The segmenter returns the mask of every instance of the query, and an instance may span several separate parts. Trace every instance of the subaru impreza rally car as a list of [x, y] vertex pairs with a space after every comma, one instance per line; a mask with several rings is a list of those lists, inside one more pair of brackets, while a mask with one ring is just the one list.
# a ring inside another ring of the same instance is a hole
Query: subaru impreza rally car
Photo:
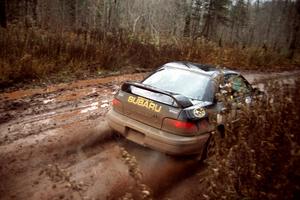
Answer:
[[219, 116], [223, 108], [223, 103], [218, 101], [215, 96], [220, 89], [220, 83], [216, 83], [216, 78], [222, 74], [224, 82], [231, 80], [233, 93], [243, 91], [249, 100], [254, 90], [248, 82], [237, 72], [229, 70], [220, 70], [212, 66], [192, 63], [188, 62], [172, 62], [166, 64], [159, 68], [147, 77], [142, 82], [125, 82], [115, 96], [112, 102], [112, 108], [107, 115], [107, 120], [110, 127], [130, 140], [141, 145], [169, 154], [177, 155], [198, 154], [203, 154], [208, 146], [212, 134], [216, 129], [220, 132], [224, 131], [224, 127], [219, 117], [217, 126], [210, 121], [212, 115]]

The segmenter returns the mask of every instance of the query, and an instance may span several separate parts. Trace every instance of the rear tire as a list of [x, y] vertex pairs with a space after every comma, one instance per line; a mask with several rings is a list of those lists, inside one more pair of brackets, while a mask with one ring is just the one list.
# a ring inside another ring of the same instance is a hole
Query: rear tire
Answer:
[[217, 126], [217, 132], [222, 139], [225, 137], [225, 126], [222, 124], [221, 124]]
[[216, 136], [214, 136], [218, 133], [214, 133], [213, 135], [212, 133], [207, 144], [206, 149], [206, 159], [209, 158], [210, 158], [216, 154]]
[[207, 160], [207, 159], [212, 157], [216, 154], [217, 148], [216, 149], [217, 144], [217, 140], [223, 139], [225, 136], [225, 129], [224, 125], [219, 125], [216, 130], [210, 133], [210, 136], [207, 142], [206, 143], [202, 153], [201, 160], [203, 161]]
[[202, 156], [201, 155], [201, 160], [204, 161], [211, 157], [215, 154], [215, 146], [216, 148], [215, 134], [217, 133], [213, 132], [212, 132], [203, 149]]

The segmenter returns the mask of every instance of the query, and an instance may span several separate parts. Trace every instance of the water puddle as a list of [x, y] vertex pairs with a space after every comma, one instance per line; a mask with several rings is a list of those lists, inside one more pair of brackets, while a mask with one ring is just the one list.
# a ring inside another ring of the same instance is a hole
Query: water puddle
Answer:
[[44, 102], [42, 103], [47, 104], [56, 100], [52, 99], [47, 99], [42, 101]]
[[96, 110], [97, 109], [98, 109], [99, 102], [95, 102], [91, 104], [90, 107], [86, 108], [82, 110], [81, 109], [81, 113], [85, 113]]

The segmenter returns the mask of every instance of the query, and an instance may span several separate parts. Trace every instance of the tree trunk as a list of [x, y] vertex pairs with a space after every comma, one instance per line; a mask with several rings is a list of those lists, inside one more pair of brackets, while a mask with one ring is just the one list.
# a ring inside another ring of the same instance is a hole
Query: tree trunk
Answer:
[[184, 25], [184, 29], [183, 31], [184, 37], [190, 37], [191, 33], [191, 19], [192, 5], [194, 1], [192, 0], [188, 6], [187, 4], [187, 11], [185, 17]]
[[0, 26], [4, 28], [8, 27], [7, 26], [6, 11], [6, 0], [0, 0]]
[[206, 16], [206, 18], [202, 31], [201, 35], [206, 38], [209, 39], [210, 39], [211, 28], [213, 25], [214, 18], [213, 14], [214, 16], [213, 5], [213, 0], [209, 0], [208, 3], [208, 8]]
[[185, 20], [184, 29], [184, 37], [189, 37], [190, 35], [190, 26], [191, 18], [189, 12], [186, 16]]
[[32, 9], [31, 7], [32, 13], [32, 14], [34, 22], [38, 21], [37, 20], [37, 0], [32, 0], [31, 3]]
[[69, 0], [68, 3], [69, 3], [68, 8], [69, 6], [69, 19], [70, 27], [77, 29], [75, 28], [77, 28], [76, 25], [77, 25], [76, 22], [76, 0]]
[[300, 15], [300, 0], [297, 0], [296, 3], [295, 10], [296, 8], [295, 15], [293, 26], [292, 34], [289, 46], [289, 52], [288, 57], [289, 59], [293, 59], [294, 57], [295, 49], [296, 51], [298, 37], [297, 37], [299, 33], [300, 25], [300, 19], [299, 21]]

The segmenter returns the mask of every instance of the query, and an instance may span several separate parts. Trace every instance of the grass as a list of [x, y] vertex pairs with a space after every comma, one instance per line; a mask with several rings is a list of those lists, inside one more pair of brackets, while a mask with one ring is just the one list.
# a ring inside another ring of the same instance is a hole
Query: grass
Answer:
[[236, 69], [258, 69], [263, 70], [290, 69], [299, 67], [300, 61], [299, 55], [293, 60], [289, 60], [283, 55], [273, 52], [265, 51], [259, 48], [246, 48], [244, 49], [231, 47], [221, 48], [216, 44], [203, 39], [193, 40], [185, 38], [163, 37], [158, 41], [151, 38], [145, 35], [133, 36], [129, 33], [122, 32], [114, 35], [97, 31], [73, 32], [44, 30], [36, 28], [24, 28], [12, 25], [7, 29], [0, 29], [0, 88], [8, 87], [17, 83], [32, 82], [32, 80], [46, 80], [50, 82], [56, 79], [60, 81], [66, 80], [70, 77], [79, 78], [99, 74], [104, 70], [114, 71], [127, 70], [131, 71], [137, 68], [146, 68], [150, 69], [155, 68], [164, 63], [169, 61], [180, 60], [186, 60], [217, 65], [227, 66]]

